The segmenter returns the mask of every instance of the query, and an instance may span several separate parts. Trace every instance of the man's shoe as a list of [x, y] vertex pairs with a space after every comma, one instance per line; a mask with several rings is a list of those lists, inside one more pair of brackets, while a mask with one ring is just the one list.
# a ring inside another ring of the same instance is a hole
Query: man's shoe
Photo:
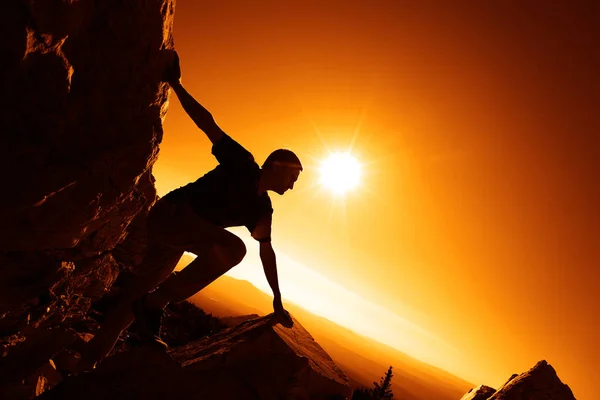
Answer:
[[149, 308], [146, 304], [146, 300], [148, 293], [134, 301], [132, 307], [136, 322], [138, 326], [141, 340], [146, 343], [154, 343], [166, 349], [169, 346], [161, 339], [160, 334], [162, 320], [164, 313], [164, 309]]

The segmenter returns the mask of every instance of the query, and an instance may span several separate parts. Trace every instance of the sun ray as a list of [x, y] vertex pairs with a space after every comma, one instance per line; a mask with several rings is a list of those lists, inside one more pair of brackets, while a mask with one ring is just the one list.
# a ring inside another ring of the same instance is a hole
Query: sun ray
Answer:
[[353, 134], [348, 150], [350, 153], [354, 149], [354, 145], [360, 133], [361, 128], [363, 123], [366, 116], [366, 112], [367, 108], [365, 105], [362, 109], [360, 117], [358, 123], [357, 123], [355, 128]]
[[301, 109], [303, 113], [307, 119], [313, 130], [316, 135], [324, 148], [325, 148], [327, 152], [329, 152], [329, 148], [328, 148], [327, 144], [323, 138], [322, 134], [319, 128], [314, 120], [302, 105]]
[[335, 206], [337, 199], [334, 197], [332, 200], [332, 202], [330, 204], [327, 221], [326, 229], [329, 230], [331, 223], [332, 218], [334, 210], [335, 210]]
[[344, 196], [341, 200], [341, 206], [342, 222], [344, 225], [345, 239], [349, 239], [349, 238], [348, 231], [349, 233], [348, 227], [347, 206], [345, 199], [345, 197]]

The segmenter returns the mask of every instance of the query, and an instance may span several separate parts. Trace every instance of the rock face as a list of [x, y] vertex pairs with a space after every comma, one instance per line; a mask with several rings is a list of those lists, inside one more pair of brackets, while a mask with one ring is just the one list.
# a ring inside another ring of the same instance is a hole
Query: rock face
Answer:
[[247, 321], [207, 338], [170, 351], [169, 355], [155, 348], [140, 348], [110, 357], [95, 371], [66, 381], [44, 394], [43, 399], [80, 399], [129, 398], [133, 392], [140, 398], [151, 399], [180, 398], [193, 398], [231, 400], [258, 399], [264, 400], [289, 399], [299, 400], [342, 399], [351, 397], [352, 393], [346, 376], [300, 324], [296, 321], [292, 330], [274, 324], [269, 316]]
[[[164, 66], [164, 50], [173, 47], [172, 31], [174, 0], [15, 0], [2, 3], [0, 18], [0, 127], [0, 179], [4, 186], [0, 198], [0, 370], [0, 386], [8, 388], [10, 393], [38, 393], [54, 383], [51, 370], [44, 366], [48, 359], [77, 336], [71, 327], [83, 325], [92, 300], [98, 299], [109, 289], [123, 269], [132, 268], [140, 258], [130, 252], [143, 252], [138, 239], [134, 250], [127, 244], [136, 234], [129, 227], [134, 226], [143, 231], [143, 216], [156, 199], [151, 169], [157, 157], [167, 103], [168, 87], [160, 79]], [[21, 382], [35, 380], [26, 388]]]
[[553, 367], [543, 360], [536, 364], [533, 368], [526, 372], [519, 375], [515, 374], [498, 390], [496, 391], [486, 386], [481, 386], [470, 391], [460, 400], [576, 400], [570, 388], [566, 385], [562, 383]]
[[[197, 377], [213, 376], [209, 382], [217, 378], [229, 382], [239, 388], [241, 393], [249, 390], [259, 399], [328, 399], [333, 397], [348, 398], [353, 394], [345, 375], [305, 329], [296, 320], [293, 328], [287, 329], [279, 325], [274, 325], [269, 316], [246, 321], [209, 338], [173, 350], [170, 355], [181, 364], [185, 370]], [[209, 398], [219, 398], [218, 393], [220, 385], [211, 383], [214, 396]], [[232, 397], [236, 398], [253, 398], [251, 397]]]
[[163, 51], [172, 47], [173, 0], [104, 0], [17, 0], [2, 4], [0, 46], [2, 57], [0, 64], [0, 172], [4, 190], [0, 202], [0, 337], [58, 323], [87, 309], [90, 299], [98, 298], [112, 285], [122, 267], [112, 250], [127, 237], [130, 222], [154, 203], [156, 196], [151, 172], [162, 136], [162, 119], [166, 112], [168, 86], [159, 80], [163, 69]]
[[495, 389], [485, 385], [480, 385], [480, 386], [472, 389], [461, 398], [461, 400], [486, 400], [497, 391]]
[[493, 395], [488, 400], [529, 400], [533, 399], [546, 400], [574, 400], [575, 398], [570, 388], [566, 385], [562, 383], [553, 367], [543, 360], [536, 364], [533, 368], [528, 371], [517, 376], [510, 380]]

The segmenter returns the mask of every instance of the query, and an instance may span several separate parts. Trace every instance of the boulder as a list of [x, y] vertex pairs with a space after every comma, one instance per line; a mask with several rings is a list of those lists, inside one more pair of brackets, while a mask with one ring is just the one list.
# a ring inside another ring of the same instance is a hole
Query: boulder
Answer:
[[176, 362], [165, 352], [157, 347], [146, 346], [133, 349], [108, 358], [97, 368], [91, 372], [68, 378], [51, 390], [44, 393], [39, 399], [54, 399], [67, 400], [86, 399], [90, 400], [99, 399], [126, 399], [130, 398], [145, 399], [155, 399], [194, 398], [195, 391], [193, 379], [185, 374], [180, 364]]
[[271, 315], [246, 321], [210, 337], [173, 350], [169, 353], [175, 360], [179, 361], [185, 370], [202, 381], [207, 393], [207, 398], [226, 398], [218, 396], [220, 385], [218, 381], [226, 380], [235, 383], [238, 387], [249, 386], [259, 399], [295, 398], [320, 399], [327, 399], [334, 396], [351, 397], [352, 392], [345, 374], [302, 326], [295, 319], [293, 328], [289, 329], [274, 324]]
[[0, 399], [21, 400], [30, 400], [38, 396], [48, 389], [46, 377], [38, 374], [19, 382], [13, 382], [0, 386]]
[[51, 358], [38, 369], [38, 373], [46, 379], [49, 386], [52, 387], [56, 385], [62, 381], [62, 375], [58, 372], [54, 362]]
[[26, 340], [16, 345], [12, 351], [0, 361], [0, 383], [21, 380], [31, 375], [45, 366], [54, 355], [58, 353], [65, 347], [75, 341], [76, 335], [74, 331], [61, 328], [56, 328], [52, 329], [38, 329], [27, 336]]

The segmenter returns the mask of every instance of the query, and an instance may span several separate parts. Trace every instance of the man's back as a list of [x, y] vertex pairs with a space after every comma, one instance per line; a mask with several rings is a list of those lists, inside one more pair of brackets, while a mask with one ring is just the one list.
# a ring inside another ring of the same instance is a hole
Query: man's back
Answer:
[[246, 226], [251, 232], [259, 219], [270, 216], [273, 210], [269, 196], [266, 192], [258, 194], [258, 185], [260, 177], [260, 167], [255, 163], [253, 155], [227, 135], [213, 145], [212, 152], [219, 162], [218, 166], [194, 182], [173, 191], [165, 196], [171, 202], [188, 202], [197, 214], [213, 224], [223, 227], [238, 226]]

